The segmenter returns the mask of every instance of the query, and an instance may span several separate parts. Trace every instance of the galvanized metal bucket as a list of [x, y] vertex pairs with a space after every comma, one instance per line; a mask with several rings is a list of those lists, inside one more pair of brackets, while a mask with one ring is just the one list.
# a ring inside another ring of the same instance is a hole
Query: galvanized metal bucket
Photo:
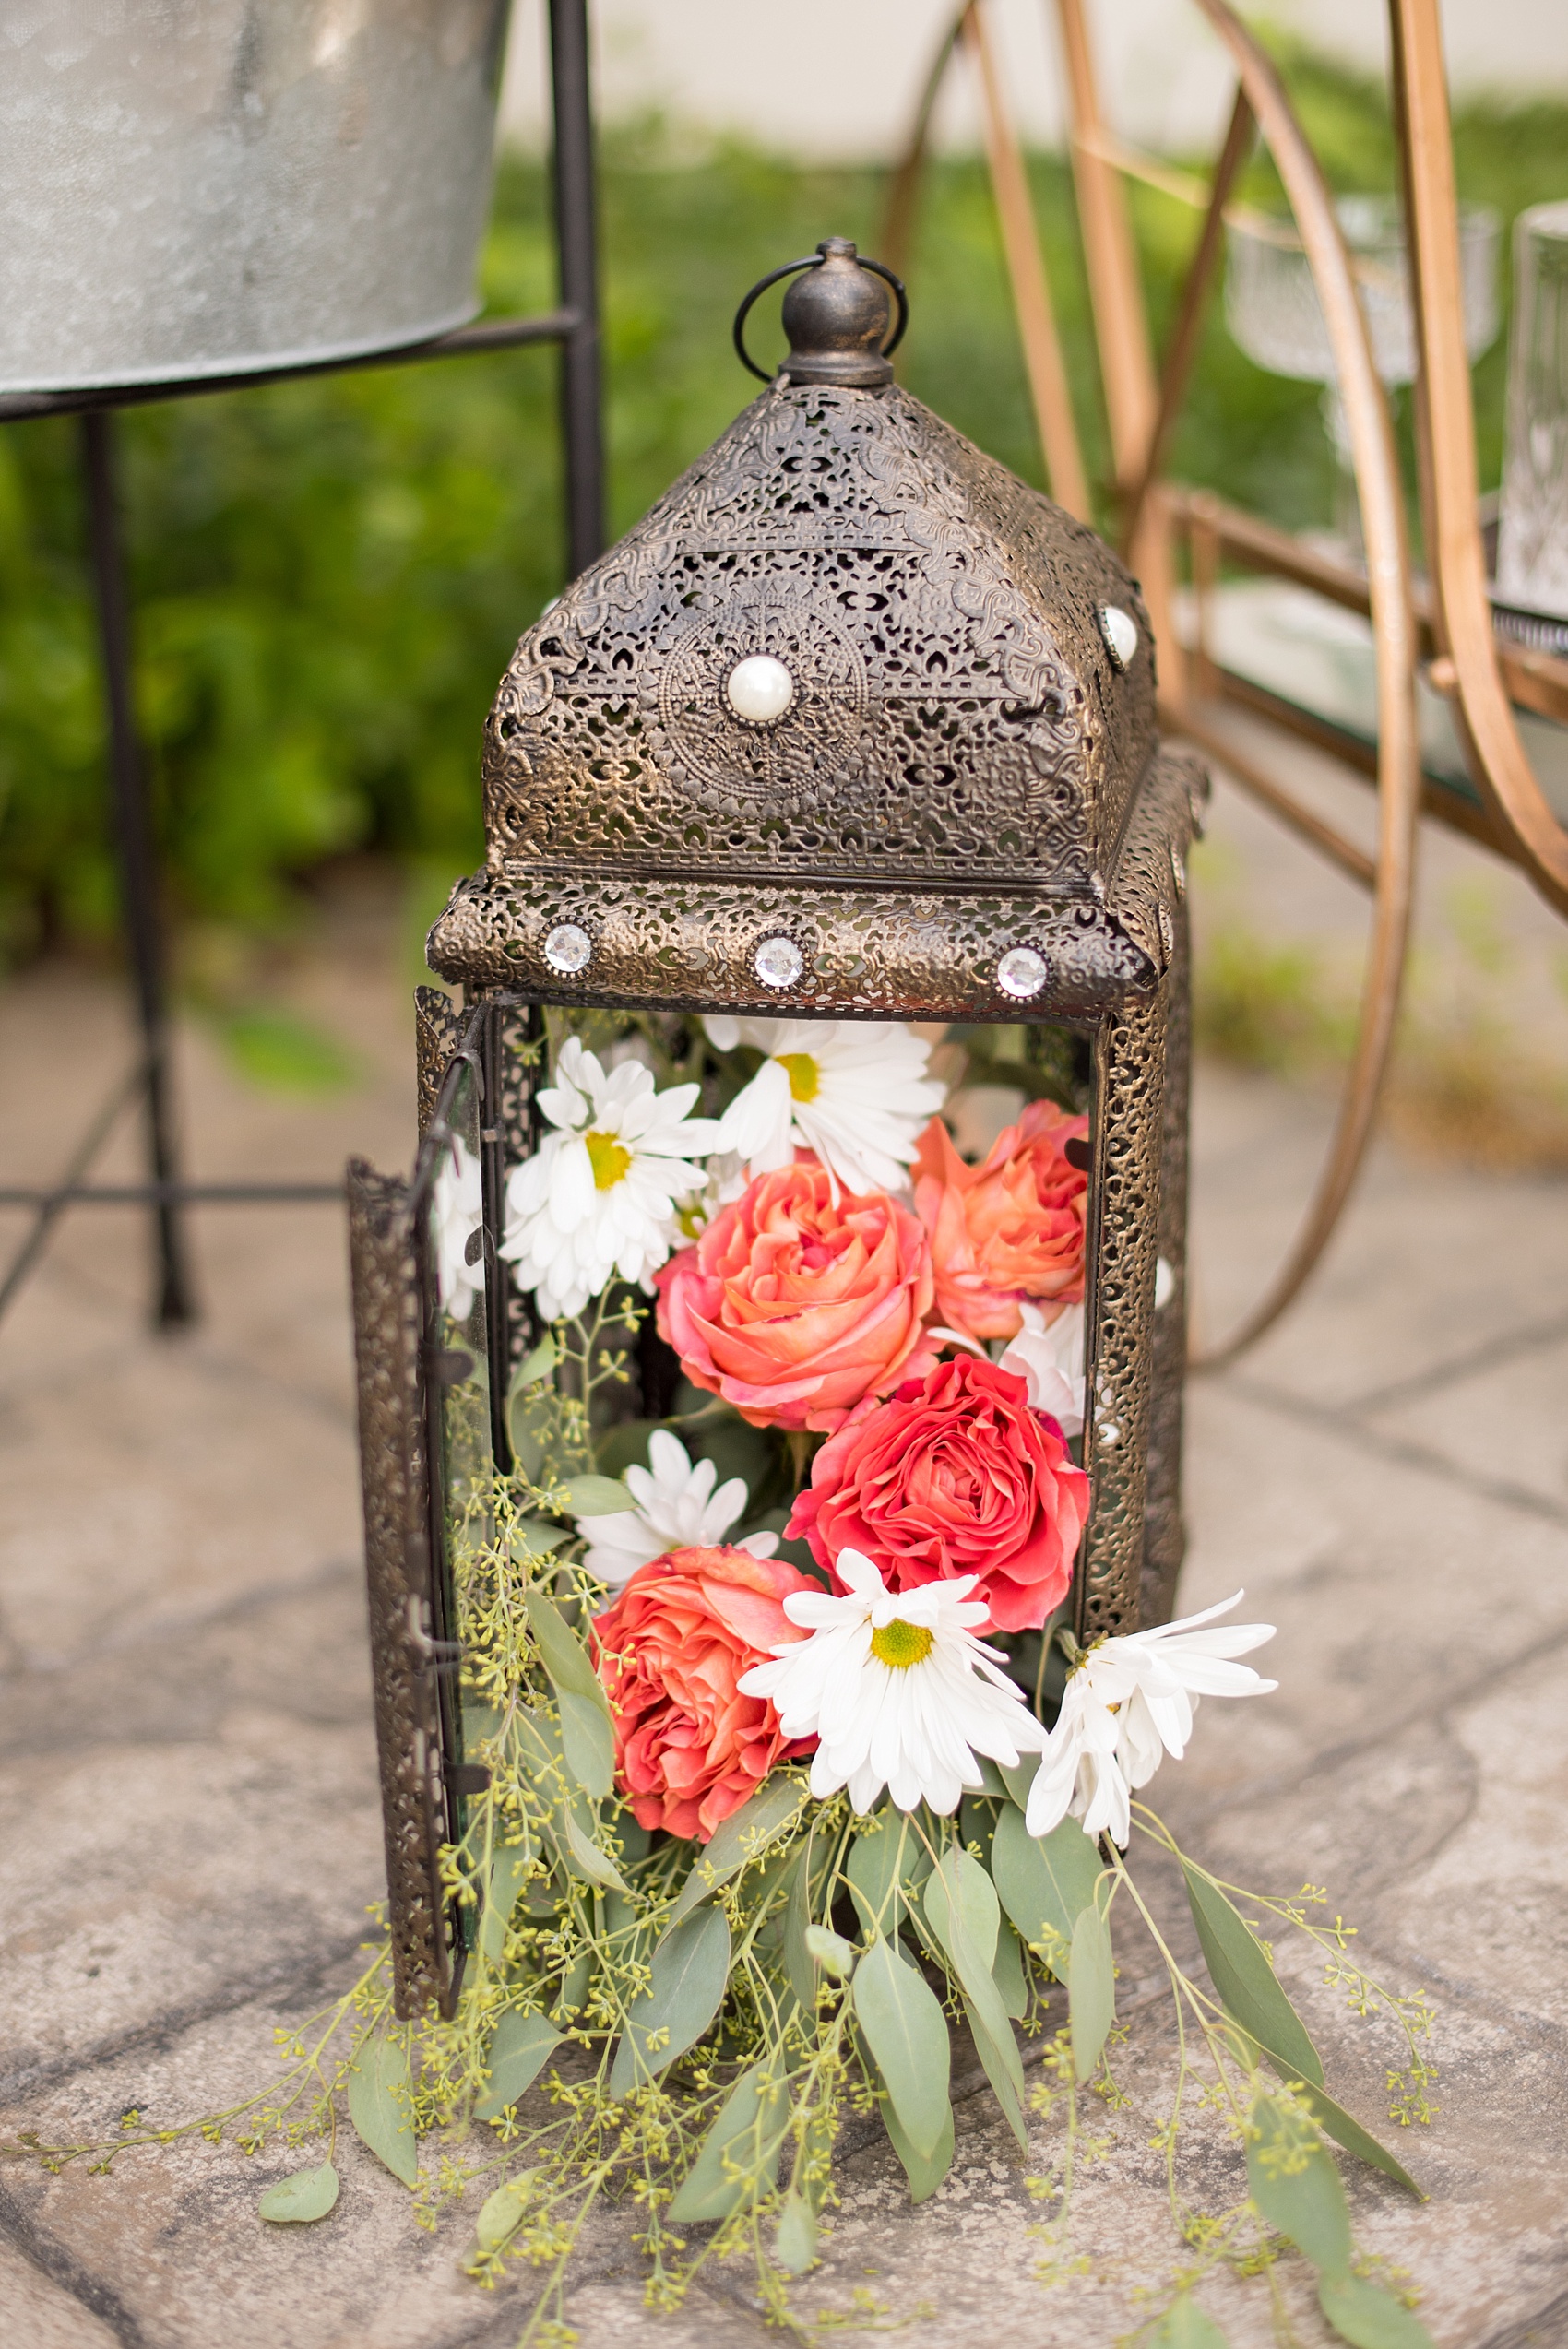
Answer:
[[341, 358], [437, 336], [475, 314], [474, 264], [488, 207], [495, 110], [509, 0], [8, 0], [0, 14], [0, 391], [32, 391], [217, 375]]

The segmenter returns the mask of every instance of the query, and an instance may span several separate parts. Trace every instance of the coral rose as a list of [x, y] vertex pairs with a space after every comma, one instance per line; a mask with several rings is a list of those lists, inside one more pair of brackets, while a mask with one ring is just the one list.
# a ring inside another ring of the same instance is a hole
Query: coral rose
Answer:
[[995, 1628], [1009, 1631], [1039, 1626], [1066, 1594], [1088, 1503], [1088, 1478], [1073, 1464], [1055, 1421], [1030, 1409], [1025, 1380], [981, 1358], [964, 1354], [902, 1385], [891, 1400], [861, 1409], [815, 1454], [810, 1488], [797, 1498], [785, 1537], [804, 1536], [824, 1565], [849, 1548], [871, 1558], [893, 1591], [973, 1572]]
[[884, 1192], [854, 1194], [837, 1189], [815, 1157], [802, 1154], [793, 1164], [759, 1177], [657, 1275], [659, 1328], [695, 1384], [723, 1396], [751, 1424], [831, 1432], [866, 1396], [886, 1393], [904, 1376], [924, 1372], [935, 1357], [921, 1328], [934, 1298], [929, 1248], [921, 1219]]
[[613, 1714], [616, 1782], [640, 1824], [706, 1843], [718, 1826], [747, 1799], [779, 1758], [804, 1749], [784, 1740], [772, 1702], [739, 1693], [737, 1682], [754, 1665], [769, 1660], [772, 1647], [801, 1636], [782, 1610], [785, 1596], [821, 1586], [786, 1562], [727, 1548], [677, 1549], [639, 1568], [592, 1628], [593, 1656]]
[[933, 1118], [922, 1134], [916, 1159], [915, 1201], [932, 1240], [938, 1322], [978, 1339], [1016, 1336], [1021, 1327], [1022, 1300], [1077, 1301], [1082, 1296], [1087, 1176], [1063, 1155], [1067, 1140], [1087, 1136], [1088, 1120], [1042, 1099], [1027, 1106], [1017, 1123], [1003, 1131], [980, 1166], [970, 1167], [959, 1157], [941, 1120]]

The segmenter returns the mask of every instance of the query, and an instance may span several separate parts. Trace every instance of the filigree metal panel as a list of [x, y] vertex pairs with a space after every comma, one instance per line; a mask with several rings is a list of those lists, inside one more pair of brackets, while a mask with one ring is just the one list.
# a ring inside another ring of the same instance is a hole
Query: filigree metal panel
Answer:
[[[873, 884], [1025, 885], [1067, 893], [1091, 891], [1118, 842], [1127, 799], [1154, 747], [1154, 674], [1147, 623], [1135, 587], [1106, 545], [895, 386], [870, 391], [778, 383], [770, 387], [627, 537], [578, 580], [520, 644], [491, 713], [485, 760], [486, 821], [492, 874], [600, 870]], [[737, 660], [769, 652], [791, 670], [795, 697], [777, 721], [754, 725], [731, 709], [722, 687]], [[1116, 603], [1138, 622], [1140, 649], [1123, 674], [1111, 656], [1099, 613]]]
[[369, 1616], [397, 2011], [405, 2017], [434, 2005], [445, 2010], [455, 1987], [454, 1957], [437, 1856], [447, 1828], [441, 1732], [429, 1598], [429, 1493], [422, 1391], [419, 1376], [420, 1301], [405, 1184], [354, 1160], [347, 1178]]
[[[701, 867], [676, 880], [596, 870], [543, 876], [485, 872], [462, 884], [430, 937], [431, 962], [473, 989], [514, 988], [534, 998], [587, 1005], [719, 1006], [802, 1014], [1017, 1019], [1021, 1007], [999, 984], [1000, 959], [1015, 944], [1036, 946], [1049, 968], [1045, 987], [1026, 1007], [1031, 1016], [1088, 1020], [1158, 985], [1174, 938], [1173, 857], [1185, 854], [1201, 777], [1189, 760], [1162, 753], [1152, 760], [1127, 820], [1113, 887], [1106, 899], [1032, 894], [1016, 872], [1012, 890], [892, 890], [778, 884], [769, 874], [720, 883]], [[755, 970], [756, 946], [778, 933], [792, 937], [802, 952], [802, 979], [787, 991], [767, 987]], [[552, 970], [544, 953], [550, 931], [561, 922], [578, 925], [593, 943], [588, 967], [570, 979]]]
[[1186, 1231], [1191, 1018], [1187, 919], [1183, 905], [1176, 917], [1176, 948], [1169, 981], [1157, 1255], [1170, 1292], [1157, 1304], [1153, 1326], [1140, 1619], [1145, 1626], [1168, 1621], [1174, 1609], [1175, 1589], [1186, 1546], [1182, 1507], [1182, 1462], [1187, 1340]]
[[1075, 1609], [1079, 1640], [1136, 1628], [1140, 1613], [1154, 1310], [1158, 1240], [1167, 990], [1133, 1002], [1105, 1020], [1097, 1038], [1097, 1091], [1086, 1255], [1089, 1391], [1084, 1461], [1092, 1481], [1092, 1501], [1077, 1572]]

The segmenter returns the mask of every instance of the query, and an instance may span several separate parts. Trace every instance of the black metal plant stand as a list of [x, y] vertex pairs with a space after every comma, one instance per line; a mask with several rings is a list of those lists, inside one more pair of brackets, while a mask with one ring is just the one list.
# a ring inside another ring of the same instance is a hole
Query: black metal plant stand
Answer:
[[[196, 1204], [340, 1203], [342, 1182], [191, 1182], [180, 1178], [171, 1100], [165, 956], [155, 843], [134, 708], [130, 610], [120, 523], [113, 411], [125, 406], [250, 388], [296, 377], [464, 356], [548, 341], [560, 347], [567, 574], [574, 577], [603, 550], [604, 502], [595, 184], [587, 0], [548, 0], [552, 67], [552, 179], [559, 307], [539, 315], [484, 322], [425, 342], [366, 355], [210, 377], [0, 397], [0, 421], [72, 413], [80, 415], [93, 581], [104, 682], [114, 841], [141, 1041], [139, 1058], [95, 1118], [53, 1187], [0, 1187], [0, 1205], [31, 1209], [33, 1221], [0, 1281], [2, 1315], [38, 1260], [53, 1224], [70, 1206], [148, 1204], [157, 1250], [155, 1325], [176, 1328], [196, 1316], [185, 1251], [185, 1210]], [[86, 1177], [121, 1115], [139, 1097], [145, 1115], [148, 1180], [137, 1184], [94, 1185]]]

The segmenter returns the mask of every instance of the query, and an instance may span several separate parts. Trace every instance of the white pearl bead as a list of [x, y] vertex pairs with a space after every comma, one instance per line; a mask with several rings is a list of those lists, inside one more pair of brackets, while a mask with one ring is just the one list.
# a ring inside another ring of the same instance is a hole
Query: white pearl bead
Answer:
[[754, 723], [765, 723], [778, 718], [788, 709], [794, 696], [794, 681], [785, 665], [769, 655], [754, 655], [740, 661], [726, 679], [727, 698], [739, 717]]
[[1137, 651], [1140, 639], [1137, 624], [1126, 611], [1116, 606], [1102, 607], [1099, 617], [1102, 634], [1117, 669], [1124, 672], [1130, 666]]

